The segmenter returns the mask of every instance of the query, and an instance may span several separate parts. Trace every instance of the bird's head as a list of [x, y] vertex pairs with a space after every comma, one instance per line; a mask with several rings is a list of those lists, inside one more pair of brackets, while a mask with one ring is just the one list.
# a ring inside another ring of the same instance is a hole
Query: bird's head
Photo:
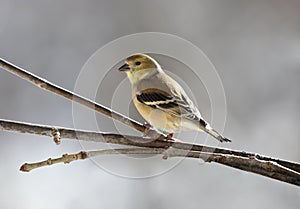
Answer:
[[119, 70], [119, 71], [126, 72], [130, 81], [133, 83], [143, 78], [159, 68], [159, 65], [154, 59], [147, 55], [143, 54], [135, 54], [130, 56], [125, 60], [125, 64], [120, 67]]

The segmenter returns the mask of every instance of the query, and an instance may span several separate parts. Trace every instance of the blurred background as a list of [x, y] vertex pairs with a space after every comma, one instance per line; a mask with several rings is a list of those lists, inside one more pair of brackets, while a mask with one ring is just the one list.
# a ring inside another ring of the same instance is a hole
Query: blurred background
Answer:
[[[93, 53], [104, 45], [122, 36], [134, 33], [154, 31], [173, 34], [188, 40], [203, 50], [215, 66], [223, 85], [226, 96], [227, 108], [227, 117], [224, 133], [234, 141], [230, 144], [221, 144], [222, 147], [253, 152], [293, 161], [300, 161], [299, 147], [300, 101], [300, 2], [296, 0], [262, 0], [248, 1], [230, 0], [208, 1], [204, 0], [178, 1], [171, 0], [161, 1], [117, 1], [113, 0], [89, 1], [23, 1], [0, 0], [0, 57], [13, 63], [68, 89], [73, 90], [78, 76], [83, 66]], [[100, 168], [89, 160], [39, 169], [29, 173], [22, 173], [17, 169], [25, 162], [33, 162], [81, 150], [81, 144], [71, 140], [64, 140], [60, 146], [56, 146], [49, 138], [25, 134], [0, 132], [1, 159], [0, 174], [0, 207], [13, 209], [57, 208], [201, 208], [300, 208], [300, 191], [297, 187], [260, 176], [216, 164], [200, 164], [195, 160], [186, 159], [164, 174], [149, 178], [136, 179], [120, 177]], [[73, 127], [72, 103], [60, 97], [41, 90], [1, 69], [0, 74], [0, 118], [68, 127]], [[159, 158], [153, 158], [151, 163], [126, 164], [126, 159], [115, 157], [102, 157], [103, 162], [144, 173], [166, 163]], [[102, 131], [113, 131], [110, 124], [112, 120], [98, 117]], [[110, 104], [109, 94], [101, 96], [101, 85], [97, 101], [106, 104]], [[114, 73], [112, 68], [108, 77], [114, 81], [123, 79], [124, 75]], [[209, 103], [204, 102], [200, 109], [209, 119]], [[134, 109], [130, 111], [132, 117], [143, 122]], [[166, 65], [171, 61], [163, 57], [156, 58]], [[125, 81], [126, 89], [130, 84]]]

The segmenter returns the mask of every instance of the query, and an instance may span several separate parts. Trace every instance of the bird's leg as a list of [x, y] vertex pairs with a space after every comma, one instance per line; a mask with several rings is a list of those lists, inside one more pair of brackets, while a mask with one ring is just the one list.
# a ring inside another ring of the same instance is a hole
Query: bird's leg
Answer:
[[[143, 137], [152, 137], [156, 139], [157, 138], [158, 138], [160, 134], [158, 133], [160, 132], [156, 132], [156, 134], [152, 136], [149, 136], [149, 134], [150, 132], [153, 127], [152, 125], [146, 122], [143, 125], [145, 128], [143, 135]], [[172, 139], [174, 135], [175, 134], [171, 132], [167, 134], [162, 140], [169, 141], [174, 141], [176, 140]]]
[[146, 122], [142, 125], [145, 127], [145, 130], [143, 134], [144, 137], [148, 135], [150, 130], [151, 130], [152, 126], [152, 125]]
[[172, 139], [174, 135], [174, 133], [170, 132], [172, 133], [167, 134], [166, 139], [166, 140], [170, 140], [175, 141]]
[[[163, 140], [167, 142], [175, 142], [175, 139], [173, 139], [174, 133], [171, 132], [169, 133], [165, 136]], [[166, 146], [165, 149], [171, 148], [170, 147], [170, 146]], [[166, 159], [168, 158], [164, 158], [162, 159]]]

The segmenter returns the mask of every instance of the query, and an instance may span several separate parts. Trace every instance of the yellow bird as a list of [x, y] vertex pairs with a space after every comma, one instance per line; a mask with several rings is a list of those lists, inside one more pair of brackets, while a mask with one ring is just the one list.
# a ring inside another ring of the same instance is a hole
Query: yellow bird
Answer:
[[224, 137], [216, 131], [202, 118], [200, 113], [183, 89], [179, 84], [164, 72], [156, 60], [145, 54], [135, 54], [130, 56], [125, 60], [125, 64], [120, 67], [119, 71], [126, 72], [129, 79], [132, 85], [132, 93], [133, 101], [139, 113], [143, 116], [145, 120], [155, 128], [166, 133], [166, 130], [172, 138], [174, 131], [183, 130], [194, 130], [206, 132], [221, 142], [228, 142], [232, 141]]

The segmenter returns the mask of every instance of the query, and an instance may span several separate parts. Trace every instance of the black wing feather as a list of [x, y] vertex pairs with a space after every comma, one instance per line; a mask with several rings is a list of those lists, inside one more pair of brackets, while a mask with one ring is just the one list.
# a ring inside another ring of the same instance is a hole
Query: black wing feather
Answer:
[[164, 91], [157, 89], [146, 89], [136, 94], [138, 95], [136, 95], [138, 101], [146, 105], [150, 106], [154, 108], [158, 108], [170, 113], [178, 116], [182, 116], [188, 118], [192, 120], [199, 120], [200, 118], [196, 115], [194, 113], [190, 106], [190, 104], [185, 97], [182, 96], [182, 98], [172, 97], [171, 95]]

